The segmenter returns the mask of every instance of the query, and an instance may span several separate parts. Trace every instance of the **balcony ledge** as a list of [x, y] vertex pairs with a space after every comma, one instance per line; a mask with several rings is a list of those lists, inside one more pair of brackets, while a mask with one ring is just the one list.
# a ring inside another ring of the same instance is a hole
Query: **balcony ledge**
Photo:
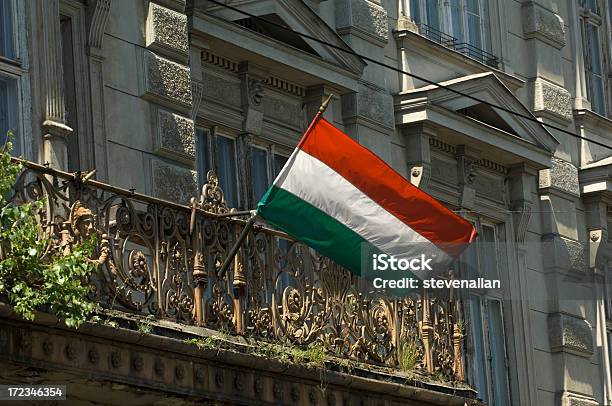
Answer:
[[[229, 336], [230, 348], [202, 349], [185, 341], [189, 338], [211, 336], [219, 333], [205, 328], [182, 325], [168, 321], [152, 320], [116, 311], [104, 311], [105, 317], [114, 319], [121, 328], [98, 323], [86, 323], [77, 330], [67, 328], [52, 315], [38, 311], [34, 323], [22, 321], [15, 313], [10, 305], [0, 302], [0, 317], [3, 327], [0, 331], [0, 364], [7, 363], [12, 367], [22, 365], [44, 369], [53, 377], [53, 371], [63, 371], [70, 392], [71, 379], [85, 374], [90, 379], [134, 386], [135, 389], [162, 390], [169, 394], [188, 396], [194, 400], [203, 398], [212, 399], [222, 396], [226, 401], [239, 402], [260, 396], [263, 402], [268, 395], [275, 399], [278, 386], [291, 387], [291, 397], [298, 393], [312, 397], [327, 395], [342, 399], [353, 397], [405, 402], [409, 404], [481, 405], [472, 389], [425, 381], [425, 377], [408, 376], [388, 368], [356, 363], [349, 367], [331, 359], [325, 362], [325, 367], [305, 367], [247, 353], [250, 343], [240, 336]], [[132, 328], [144, 320], [151, 322], [153, 334], [140, 332]], [[238, 375], [245, 383], [253, 381], [253, 385], [237, 390]], [[155, 377], [157, 365], [164, 365], [165, 371]], [[92, 351], [99, 353], [97, 363], [92, 362]], [[322, 378], [327, 386], [325, 394], [320, 390]], [[203, 370], [214, 376], [206, 382]], [[258, 376], [263, 386], [257, 395]], [[174, 374], [168, 372], [168, 366], [174, 366]], [[46, 380], [44, 371], [40, 371], [42, 379]]]

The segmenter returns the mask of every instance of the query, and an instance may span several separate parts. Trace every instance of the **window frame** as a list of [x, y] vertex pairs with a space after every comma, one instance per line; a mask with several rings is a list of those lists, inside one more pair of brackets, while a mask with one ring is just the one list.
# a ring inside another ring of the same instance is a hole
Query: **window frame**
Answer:
[[[579, 4], [581, 38], [583, 47], [584, 71], [587, 94], [587, 98], [591, 106], [591, 111], [596, 114], [606, 117], [610, 117], [610, 111], [609, 107], [610, 99], [610, 86], [609, 82], [610, 72], [610, 40], [612, 40], [612, 31], [610, 28], [610, 21], [607, 21], [607, 15], [610, 14], [602, 4], [600, 0], [593, 0], [595, 3], [595, 10], [588, 7], [587, 0], [583, 0]], [[599, 74], [595, 73], [593, 66], [593, 56], [591, 52], [590, 39], [590, 28], [594, 28], [597, 36], [598, 47], [597, 45], [599, 64]], [[597, 77], [601, 82], [601, 106], [595, 106], [596, 97], [594, 94], [595, 90], [592, 76]], [[601, 41], [607, 37], [608, 41]], [[603, 46], [604, 42], [609, 46]]]
[[[60, 18], [70, 18], [71, 38], [71, 55], [73, 63], [73, 71], [72, 76], [74, 88], [74, 101], [76, 126], [69, 138], [76, 140], [76, 146], [78, 153], [78, 170], [88, 170], [95, 166], [94, 157], [94, 149], [93, 130], [91, 121], [90, 88], [88, 60], [86, 52], [87, 36], [85, 22], [85, 8], [81, 2], [74, 0], [60, 0], [59, 11]], [[66, 106], [68, 103], [68, 94], [64, 93], [64, 99]], [[63, 71], [65, 78], [67, 72]], [[62, 54], [62, 64], [64, 63]]]
[[[231, 208], [236, 208], [240, 205], [241, 193], [240, 183], [241, 179], [237, 149], [237, 137], [228, 131], [220, 131], [216, 125], [210, 126], [200, 125], [196, 123], [196, 128], [195, 132], [196, 140], [196, 158], [195, 167], [197, 174], [198, 186], [201, 190], [207, 182], [207, 172], [212, 169], [219, 179], [219, 186], [222, 188], [226, 204]], [[223, 183], [219, 169], [217, 151], [217, 137], [222, 137], [231, 140], [233, 143], [234, 169], [236, 176], [236, 181], [234, 185], [234, 190], [236, 194], [236, 207], [231, 207], [227, 199], [227, 190], [223, 187]], [[203, 167], [202, 155], [203, 149], [202, 138], [205, 138], [208, 168]]]
[[[478, 47], [470, 42], [469, 33], [469, 20], [467, 2], [469, 0], [455, 0], [459, 2], [458, 7], [460, 10], [460, 33], [454, 32], [457, 30], [453, 28], [453, 15], [452, 17], [453, 6], [450, 1], [445, 1], [435, 0], [437, 5], [438, 26], [432, 25], [429, 21], [429, 5], [433, 4], [432, 0], [408, 0], [405, 6], [414, 22], [419, 23], [423, 23], [443, 33], [456, 38], [459, 43], [464, 43], [469, 44], [486, 52], [492, 52], [493, 48], [493, 44], [490, 35], [487, 35], [487, 27], [490, 27], [490, 7], [486, 6], [486, 0], [478, 0], [478, 5], [480, 21], [479, 28], [481, 44]], [[415, 12], [414, 8], [414, 3], [418, 4], [419, 10]], [[419, 15], [419, 22], [414, 19], [415, 13]]]
[[[475, 334], [477, 333], [483, 341], [483, 350], [482, 359], [485, 364], [484, 379], [485, 377], [486, 398], [479, 392], [479, 396], [491, 404], [495, 404], [497, 384], [504, 384], [508, 403], [511, 404], [512, 394], [509, 370], [510, 359], [509, 354], [509, 344], [506, 339], [506, 310], [504, 304], [504, 291], [502, 282], [502, 290], [474, 290], [467, 295], [463, 313], [470, 333], [466, 334], [464, 362], [467, 381], [475, 386], [478, 374], [475, 361], [477, 357], [475, 353], [476, 349]], [[496, 335], [503, 340], [503, 366], [505, 379], [503, 383], [498, 383], [493, 366], [493, 333], [490, 327], [493, 323], [489, 316], [489, 308], [492, 301], [499, 302], [501, 332]], [[506, 226], [502, 223], [497, 223], [475, 216], [465, 216], [477, 228], [479, 235], [483, 235], [483, 227], [493, 228], [493, 238], [495, 246], [495, 254], [498, 277], [503, 282], [503, 272], [509, 269], [505, 268], [500, 260], [502, 256], [502, 245], [507, 244], [502, 236], [506, 233]], [[474, 275], [468, 273], [467, 277], [490, 277], [487, 272], [482, 270], [484, 250], [476, 241], [476, 256], [478, 272]], [[481, 330], [475, 333], [472, 319], [472, 300], [479, 300], [480, 323]], [[460, 270], [460, 275], [465, 275], [466, 265], [465, 263]]]
[[[13, 155], [18, 155], [29, 159], [33, 159], [33, 147], [31, 142], [26, 142], [27, 139], [31, 139], [31, 128], [25, 125], [25, 112], [30, 110], [29, 77], [28, 61], [26, 57], [25, 30], [25, 6], [22, 1], [16, 0], [5, 0], [10, 3], [11, 19], [13, 23], [12, 39], [14, 51], [14, 58], [9, 58], [4, 56], [0, 56], [0, 76], [11, 80], [15, 80], [15, 89], [14, 93], [15, 103], [15, 113], [11, 120], [14, 121], [14, 127], [8, 129], [13, 131], [14, 136], [13, 145]], [[5, 134], [0, 134], [0, 144], [5, 138]]]
[[20, 65], [21, 63], [21, 52], [20, 39], [21, 33], [19, 29], [19, 21], [17, 9], [17, 0], [3, 0], [2, 4], [10, 5], [10, 18], [12, 22], [12, 26], [13, 32], [12, 45], [14, 53], [15, 54], [13, 58], [4, 55], [0, 55], [0, 62], [3, 60], [7, 61], [11, 61]]

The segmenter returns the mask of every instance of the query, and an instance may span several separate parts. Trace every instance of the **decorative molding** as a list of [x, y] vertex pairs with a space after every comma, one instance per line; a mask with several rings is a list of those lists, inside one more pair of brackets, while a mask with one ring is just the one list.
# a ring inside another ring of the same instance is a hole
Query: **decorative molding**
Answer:
[[204, 89], [204, 85], [202, 81], [196, 80], [192, 80], [191, 84], [192, 96], [192, 102], [191, 117], [194, 121], [197, 116], [199, 108], [203, 95]]
[[431, 137], [430, 140], [430, 146], [436, 149], [449, 154], [455, 155], [456, 153], [456, 148], [453, 146], [449, 144], [443, 142], [436, 138]]
[[161, 109], [156, 109], [155, 122], [153, 128], [156, 129], [157, 152], [159, 153], [184, 162], [191, 165], [195, 159], [196, 152], [195, 143], [195, 128], [193, 120], [171, 112]]
[[104, 34], [106, 25], [110, 11], [112, 0], [96, 0], [90, 4], [89, 7], [91, 11], [91, 16], [89, 24], [88, 45], [93, 48], [101, 49], [103, 44]]
[[510, 208], [512, 211], [512, 220], [513, 224], [515, 241], [520, 244], [524, 243], [528, 226], [531, 216], [534, 203], [533, 198], [533, 193], [536, 171], [535, 169], [523, 164], [519, 164], [509, 168], [506, 179], [508, 194], [510, 202]]
[[474, 209], [475, 205], [476, 186], [475, 182], [477, 174], [477, 167], [476, 163], [478, 159], [469, 155], [470, 151], [462, 145], [456, 148], [457, 172], [457, 176], [460, 194], [459, 203], [462, 208]]
[[531, 217], [533, 203], [526, 201], [520, 201], [520, 202], [511, 206], [511, 210], [513, 211], [512, 218], [514, 229], [515, 239], [519, 244], [523, 244], [525, 242], [525, 238], [529, 222]]
[[602, 229], [595, 229], [589, 230], [589, 242], [589, 268], [594, 271], [597, 271], [601, 273], [605, 270], [602, 265], [603, 259], [602, 255], [606, 250], [608, 242], [608, 234], [607, 229], [600, 228]]
[[155, 159], [152, 162], [152, 176], [153, 194], [157, 197], [170, 201], [185, 204], [190, 201], [190, 197], [197, 195], [198, 185], [198, 181], [197, 172], [192, 170], [187, 169]]
[[552, 12], [543, 7], [534, 1], [523, 4], [522, 9], [523, 33], [525, 38], [537, 38], [559, 49], [563, 48], [566, 44], [565, 33], [565, 27], [563, 19], [559, 15]]
[[296, 96], [303, 97], [306, 95], [306, 89], [303, 87], [287, 80], [272, 76], [263, 81], [265, 84], [271, 87], [285, 92]]
[[588, 358], [593, 354], [594, 348], [591, 326], [587, 320], [574, 316], [563, 313], [550, 314], [548, 322], [550, 346], [552, 352], [559, 352], [563, 351], [568, 352]]
[[549, 115], [551, 119], [560, 119], [565, 124], [572, 120], [572, 107], [571, 94], [565, 88], [553, 84], [540, 78], [536, 78], [530, 85], [531, 89], [533, 104], [533, 111], [536, 116]]
[[161, 6], [152, 2], [149, 5], [148, 15], [146, 25], [146, 46], [150, 49], [176, 59], [184, 63], [187, 61], [189, 47], [187, 29], [187, 16], [183, 14]]
[[[142, 396], [142, 391], [149, 391], [150, 404], [196, 405], [185, 400], [184, 396], [198, 398], [197, 405], [264, 404], [283, 403], [326, 405], [350, 405], [364, 403], [374, 405], [398, 403], [407, 404], [437, 403], [458, 404], [476, 396], [472, 389], [457, 389], [452, 393], [438, 392], [434, 386], [415, 387], [394, 376], [396, 381], [388, 382], [389, 376], [357, 367], [364, 376], [352, 373], [350, 383], [346, 378], [347, 374], [318, 368], [306, 368], [302, 365], [288, 365], [275, 360], [247, 354], [236, 354], [224, 349], [203, 349], [175, 338], [177, 334], [194, 338], [205, 332], [192, 326], [186, 328], [166, 322], [163, 326], [154, 322], [156, 327], [166, 334], [144, 334], [128, 328], [117, 328], [89, 323], [85, 326], [87, 335], [79, 331], [39, 324], [34, 328], [30, 325], [5, 318], [9, 310], [3, 305], [2, 312], [4, 316], [0, 325], [0, 359], [3, 365], [11, 364], [12, 370], [5, 375], [15, 379], [27, 370], [32, 377], [32, 370], [37, 369], [36, 376], [43, 381], [60, 372], [67, 382], [82, 382], [81, 376], [109, 383], [109, 396], [119, 396], [131, 390], [135, 397]], [[130, 315], [119, 319], [121, 323], [137, 323], [141, 320]], [[318, 376], [322, 373], [326, 374], [327, 386], [322, 390]], [[95, 392], [81, 399], [86, 402], [96, 397]], [[162, 388], [158, 399], [152, 395]]]
[[230, 71], [236, 73], [239, 71], [239, 64], [224, 57], [219, 56], [211, 53], [205, 50], [202, 54], [202, 62], [210, 64]]
[[574, 165], [569, 162], [553, 157], [551, 161], [551, 168], [549, 169], [540, 170], [539, 175], [539, 189], [552, 188], [557, 189], [571, 194], [577, 196], [581, 195], [580, 194], [578, 174], [578, 170]]
[[410, 172], [410, 181], [413, 185], [425, 190], [428, 188], [429, 182], [431, 178], [431, 165], [424, 164], [419, 166], [412, 166], [409, 168]]
[[400, 129], [400, 137], [404, 140], [406, 160], [410, 177], [410, 182], [414, 185], [424, 190], [428, 189], [430, 180], [432, 175], [432, 157], [430, 144], [431, 140], [435, 135], [429, 125], [421, 124]]
[[502, 174], [506, 174], [508, 170], [505, 166], [495, 162], [487, 159], [481, 158], [476, 163], [479, 167], [493, 171]]
[[192, 104], [191, 81], [189, 68], [185, 66], [161, 57], [149, 51], [144, 51], [143, 97], [171, 108], [183, 110], [185, 112], [190, 112]]

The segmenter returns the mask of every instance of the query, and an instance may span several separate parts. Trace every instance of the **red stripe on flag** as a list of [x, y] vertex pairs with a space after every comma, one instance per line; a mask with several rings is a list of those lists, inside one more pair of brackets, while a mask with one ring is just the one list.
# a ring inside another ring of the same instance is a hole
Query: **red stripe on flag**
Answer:
[[451, 255], [456, 256], [475, 238], [476, 232], [471, 223], [452, 212], [440, 202], [413, 185], [372, 152], [355, 141], [321, 117], [300, 142], [300, 149], [323, 162], [404, 223]]

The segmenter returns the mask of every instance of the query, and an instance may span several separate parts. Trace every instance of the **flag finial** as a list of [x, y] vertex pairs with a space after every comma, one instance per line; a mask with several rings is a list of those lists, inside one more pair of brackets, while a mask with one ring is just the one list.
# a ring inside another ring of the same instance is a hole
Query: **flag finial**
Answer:
[[319, 109], [319, 113], [322, 115], [328, 106], [333, 96], [333, 93], [330, 93], [326, 99], [322, 104]]

